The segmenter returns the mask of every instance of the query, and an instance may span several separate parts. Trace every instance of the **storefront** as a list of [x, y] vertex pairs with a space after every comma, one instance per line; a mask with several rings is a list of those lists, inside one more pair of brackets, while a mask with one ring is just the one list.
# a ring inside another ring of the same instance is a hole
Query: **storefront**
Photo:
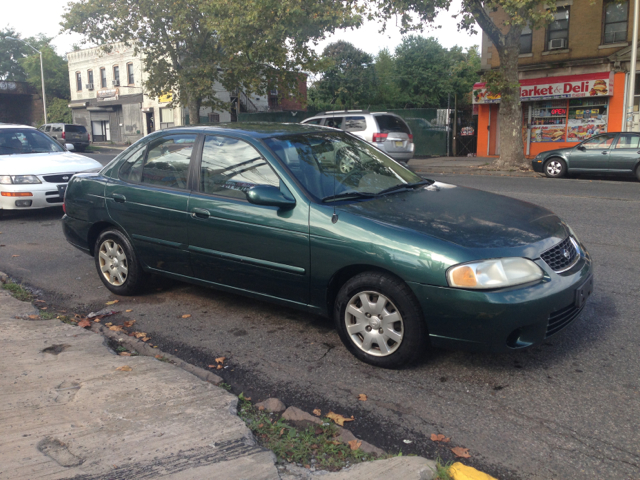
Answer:
[[[520, 93], [523, 115], [522, 132], [526, 157], [533, 157], [541, 152], [558, 148], [571, 147], [595, 134], [611, 131], [620, 131], [623, 116], [625, 73], [599, 72], [586, 74], [525, 79], [520, 81], [521, 86]], [[473, 105], [477, 106], [478, 120], [478, 155], [499, 155], [499, 139], [498, 116], [500, 96], [487, 91], [484, 83], [476, 83], [473, 90]]]

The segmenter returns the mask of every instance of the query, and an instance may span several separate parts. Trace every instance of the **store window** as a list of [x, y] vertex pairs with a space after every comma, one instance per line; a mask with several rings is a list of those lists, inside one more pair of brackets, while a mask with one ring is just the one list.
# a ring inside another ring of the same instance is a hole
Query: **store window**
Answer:
[[174, 113], [173, 108], [159, 108], [160, 122], [160, 128], [169, 128], [174, 126]]
[[590, 99], [573, 99], [569, 101], [568, 118], [567, 141], [572, 142], [579, 142], [594, 135], [607, 132], [608, 114], [608, 107], [609, 99], [605, 97], [596, 98]]
[[532, 30], [529, 26], [525, 26], [522, 31], [520, 38], [520, 54], [526, 54], [532, 52]]
[[76, 72], [76, 81], [77, 91], [82, 91], [82, 79], [81, 74], [80, 72]]
[[107, 81], [106, 72], [105, 68], [100, 68], [100, 74], [101, 84], [101, 88], [107, 88]]
[[220, 121], [220, 115], [217, 113], [209, 113], [208, 116], [208, 122], [211, 123], [219, 123]]
[[547, 30], [547, 50], [568, 48], [569, 15], [569, 7], [558, 7], [556, 12], [554, 14], [554, 21], [549, 26]]
[[614, 1], [609, 1], [604, 4], [603, 44], [608, 44], [612, 43], [625, 42], [627, 38], [628, 20], [628, 1], [621, 3]]

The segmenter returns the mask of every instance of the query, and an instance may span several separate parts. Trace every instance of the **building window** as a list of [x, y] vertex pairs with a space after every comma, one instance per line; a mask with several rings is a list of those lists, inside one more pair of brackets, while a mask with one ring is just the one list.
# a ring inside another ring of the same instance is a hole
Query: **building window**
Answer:
[[94, 81], [93, 72], [92, 70], [88, 70], [87, 73], [88, 82], [87, 87], [88, 90], [93, 90], [94, 88]]
[[106, 72], [105, 68], [100, 68], [100, 74], [101, 84], [101, 88], [107, 88], [107, 81]]
[[119, 86], [120, 83], [119, 66], [114, 66], [113, 69], [113, 86]]
[[129, 85], [133, 85], [134, 83], [134, 76], [133, 65], [134, 64], [131, 63], [127, 64], [127, 71], [128, 83]]
[[76, 77], [77, 91], [82, 91], [82, 79], [81, 74], [80, 72], [76, 72]]
[[569, 13], [569, 7], [558, 7], [556, 12], [554, 14], [554, 21], [549, 26], [547, 30], [547, 50], [568, 48]]
[[603, 39], [603, 44], [608, 44], [612, 43], [625, 42], [627, 38], [628, 18], [628, 1], [621, 3], [610, 1], [604, 4], [604, 16]]
[[520, 54], [532, 53], [532, 31], [529, 26], [525, 26], [522, 31], [520, 38]]
[[208, 119], [209, 123], [219, 123], [220, 121], [220, 115], [217, 113], [209, 113], [208, 115]]

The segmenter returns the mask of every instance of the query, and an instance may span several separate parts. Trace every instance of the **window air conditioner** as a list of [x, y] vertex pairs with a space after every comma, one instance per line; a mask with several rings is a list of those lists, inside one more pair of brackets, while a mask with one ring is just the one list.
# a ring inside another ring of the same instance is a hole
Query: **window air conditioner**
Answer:
[[88, 90], [92, 90], [94, 89], [94, 85], [93, 83], [90, 83], [86, 84], [86, 89]]
[[562, 49], [566, 48], [567, 44], [567, 43], [566, 39], [562, 38], [558, 39], [553, 39], [549, 41], [548, 48], [550, 50], [558, 49]]
[[119, 80], [113, 80], [112, 83], [113, 86], [119, 86], [120, 84]]

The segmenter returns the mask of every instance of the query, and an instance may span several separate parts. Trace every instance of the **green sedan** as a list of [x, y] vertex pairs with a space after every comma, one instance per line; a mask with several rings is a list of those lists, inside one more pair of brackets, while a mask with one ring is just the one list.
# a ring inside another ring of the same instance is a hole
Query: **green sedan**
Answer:
[[317, 126], [266, 124], [231, 124], [226, 126], [176, 128], [155, 132], [132, 145], [98, 173], [75, 175], [69, 183], [65, 199], [64, 232], [69, 243], [93, 256], [98, 275], [110, 292], [129, 296], [142, 290], [147, 274], [158, 274], [332, 317], [343, 343], [359, 360], [381, 367], [394, 368], [416, 359], [430, 346], [504, 352], [531, 346], [560, 331], [578, 316], [593, 288], [592, 259], [569, 226], [547, 209], [503, 196], [423, 179], [354, 135]]
[[574, 173], [612, 173], [634, 175], [640, 180], [640, 133], [619, 133], [611, 132], [594, 136], [573, 147], [547, 151], [539, 154], [532, 160], [532, 167], [534, 171], [542, 173], [551, 178], [558, 178]]

